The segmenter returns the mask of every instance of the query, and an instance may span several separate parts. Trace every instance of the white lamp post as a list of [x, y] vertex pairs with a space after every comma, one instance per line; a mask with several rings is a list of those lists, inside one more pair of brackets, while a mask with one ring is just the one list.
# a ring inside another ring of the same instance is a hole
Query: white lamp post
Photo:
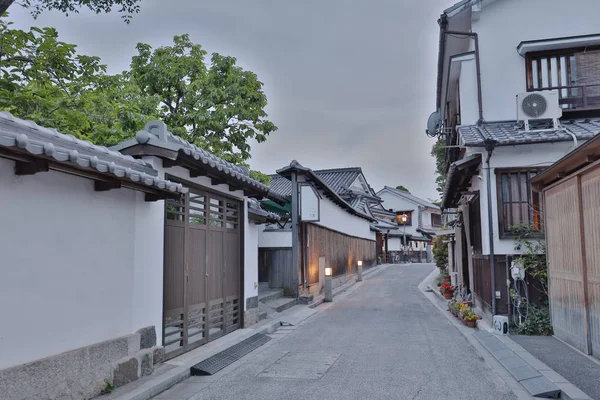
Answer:
[[324, 297], [324, 302], [331, 302], [332, 300], [332, 269], [331, 267], [327, 267], [325, 268]]
[[403, 238], [403, 262], [405, 262], [406, 258], [406, 223], [408, 218], [406, 213], [403, 213], [401, 217], [401, 220], [403, 224], [404, 229]]
[[357, 263], [358, 266], [357, 271], [357, 282], [362, 282], [363, 278], [363, 264], [362, 260], [358, 260]]

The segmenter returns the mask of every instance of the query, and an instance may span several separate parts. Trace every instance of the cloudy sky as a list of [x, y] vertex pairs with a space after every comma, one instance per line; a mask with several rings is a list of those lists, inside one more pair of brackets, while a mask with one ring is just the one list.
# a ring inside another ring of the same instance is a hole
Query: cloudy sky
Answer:
[[434, 180], [434, 162], [429, 154], [432, 142], [424, 133], [427, 118], [434, 109], [438, 29], [436, 21], [443, 9], [453, 4], [456, 0], [372, 0], [368, 1], [336, 0], [169, 0], [142, 0], [140, 12], [128, 26], [117, 14], [97, 15], [87, 12], [67, 17], [59, 13], [46, 13], [34, 21], [27, 11], [15, 5], [10, 8], [10, 18], [18, 28], [27, 29], [31, 26], [52, 26], [58, 29], [62, 41], [77, 44], [80, 53], [100, 56], [112, 74], [127, 69], [138, 42], [148, 43], [154, 47], [171, 44], [173, 35], [189, 33], [193, 42], [200, 44], [208, 51], [237, 57], [240, 66], [256, 73], [262, 82], [269, 101], [268, 116], [279, 128], [265, 143], [253, 145], [251, 166], [269, 174], [294, 159], [313, 169], [360, 166], [374, 189], [403, 184], [419, 197], [437, 199]]

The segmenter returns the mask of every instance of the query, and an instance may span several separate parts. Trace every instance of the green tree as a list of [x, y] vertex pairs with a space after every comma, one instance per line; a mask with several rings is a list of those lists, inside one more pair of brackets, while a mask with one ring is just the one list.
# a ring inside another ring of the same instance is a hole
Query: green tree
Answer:
[[113, 7], [119, 7], [118, 11], [126, 22], [129, 23], [134, 14], [139, 13], [139, 4], [142, 0], [21, 0], [17, 2], [13, 0], [0, 0], [0, 15], [4, 14], [13, 3], [29, 9], [33, 17], [37, 18], [42, 12], [50, 10], [57, 10], [67, 14], [72, 13], [78, 13], [80, 8], [87, 8], [96, 13], [107, 13], [112, 11]]
[[10, 23], [0, 18], [1, 49], [0, 54], [0, 109], [8, 111], [18, 117], [32, 120], [41, 125], [52, 127], [60, 131], [103, 145], [112, 145], [132, 135], [157, 114], [158, 99], [144, 94], [130, 80], [127, 73], [112, 76], [105, 74], [106, 66], [100, 63], [100, 58], [76, 54], [76, 46], [59, 41], [57, 31], [52, 28], [32, 28], [28, 31], [10, 29]]
[[237, 164], [244, 162], [250, 158], [250, 149], [249, 140], [254, 139], [260, 143], [265, 141], [268, 135], [278, 128], [266, 118], [267, 97], [262, 90], [262, 84], [254, 73], [247, 71], [236, 65], [236, 59], [214, 53], [208, 66], [205, 60], [206, 52], [198, 45], [191, 42], [188, 35], [175, 36], [173, 46], [160, 47], [153, 51], [150, 45], [141, 43], [137, 45], [138, 55], [134, 56], [131, 65], [133, 79], [143, 92], [150, 96], [157, 96], [160, 100], [160, 116], [173, 132], [220, 157]]
[[437, 190], [442, 196], [444, 188], [446, 179], [445, 151], [445, 141], [439, 137], [432, 147], [431, 156], [435, 158], [436, 168], [435, 172], [436, 174], [436, 180]]
[[[106, 66], [96, 57], [77, 54], [76, 46], [59, 41], [57, 31], [52, 28], [32, 28], [28, 31], [11, 29], [11, 23], [0, 17], [0, 110], [7, 110], [19, 118], [30, 119], [43, 126], [47, 126], [97, 144], [111, 146], [132, 136], [151, 119], [163, 119], [174, 133], [234, 163], [247, 166], [246, 162], [250, 157], [250, 146], [246, 143], [251, 137], [262, 143], [268, 134], [276, 130], [275, 126], [265, 119], [266, 98], [255, 75], [236, 66], [234, 58], [214, 55], [210, 68], [202, 62], [205, 52], [190, 42], [186, 35], [177, 38], [175, 47], [158, 49], [152, 54], [148, 45], [139, 44], [140, 55], [133, 58], [132, 70], [115, 75], [106, 75]], [[251, 171], [253, 177], [267, 185], [270, 177], [257, 171]]]
[[406, 192], [410, 194], [410, 191], [405, 187], [401, 185], [395, 187], [397, 188], [395, 189]]

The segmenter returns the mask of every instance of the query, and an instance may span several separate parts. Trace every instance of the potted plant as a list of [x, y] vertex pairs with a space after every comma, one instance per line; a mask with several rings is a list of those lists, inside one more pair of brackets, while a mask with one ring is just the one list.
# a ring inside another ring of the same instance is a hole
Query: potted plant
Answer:
[[440, 291], [444, 297], [444, 298], [449, 300], [453, 298], [454, 286], [450, 284], [446, 283], [445, 283], [440, 286]]
[[442, 283], [446, 283], [451, 284], [451, 276], [446, 272], [442, 272], [440, 275], [440, 276]]
[[476, 327], [476, 323], [477, 321], [480, 317], [476, 314], [471, 311], [469, 311], [469, 313], [463, 317], [464, 321], [465, 321], [467, 326], [470, 327], [474, 328]]
[[454, 300], [452, 300], [448, 302], [448, 312], [449, 310], [452, 314], [453, 312], [454, 304], [457, 302]]
[[460, 311], [459, 316], [465, 325], [467, 325], [465, 317], [471, 314], [473, 314], [469, 305], [465, 303], [461, 303], [460, 307]]

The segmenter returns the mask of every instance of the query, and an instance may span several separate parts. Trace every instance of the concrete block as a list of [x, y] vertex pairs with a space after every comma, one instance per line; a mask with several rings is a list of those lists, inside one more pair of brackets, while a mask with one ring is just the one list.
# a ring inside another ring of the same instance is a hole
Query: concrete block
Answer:
[[257, 308], [258, 306], [259, 299], [258, 296], [253, 296], [255, 297], [250, 297], [246, 299], [246, 308], [247, 310]]
[[138, 357], [138, 361], [140, 366], [140, 377], [150, 375], [154, 372], [154, 367], [153, 356], [154, 350], [152, 349], [142, 351]]
[[298, 301], [299, 304], [308, 304], [313, 301], [314, 297], [314, 295], [312, 294], [303, 294], [299, 296]]
[[155, 365], [161, 363], [163, 363], [165, 359], [165, 351], [164, 347], [160, 346], [158, 346], [153, 349], [153, 362]]
[[140, 351], [141, 347], [141, 337], [140, 333], [134, 333], [136, 334], [129, 335], [127, 336], [128, 346], [128, 355], [133, 355]]
[[137, 358], [133, 357], [119, 362], [114, 370], [113, 379], [113, 383], [116, 387], [120, 387], [136, 380], [139, 378], [139, 363]]
[[29, 363], [17, 366], [0, 371], [0, 393], [3, 400], [64, 399], [73, 399], [90, 398], [98, 395], [106, 385], [105, 380], [112, 380], [114, 363], [118, 360], [128, 356], [129, 344], [129, 336], [125, 336], [102, 342], [45, 358]]
[[521, 381], [523, 380], [541, 376], [541, 374], [536, 370], [527, 364], [526, 366], [515, 368], [513, 368], [509, 370], [513, 376], [517, 381]]
[[547, 378], [543, 377], [535, 377], [533, 378], [524, 380], [520, 382], [531, 395], [535, 397], [552, 398], [560, 398], [561, 391], [554, 383], [550, 382]]
[[244, 328], [247, 328], [257, 323], [260, 319], [260, 309], [258, 308], [252, 308], [254, 309], [249, 309], [244, 312]]
[[140, 349], [142, 350], [151, 348], [156, 346], [157, 339], [156, 335], [156, 331], [154, 326], [150, 326], [143, 328], [139, 329], [136, 333], [140, 334]]

